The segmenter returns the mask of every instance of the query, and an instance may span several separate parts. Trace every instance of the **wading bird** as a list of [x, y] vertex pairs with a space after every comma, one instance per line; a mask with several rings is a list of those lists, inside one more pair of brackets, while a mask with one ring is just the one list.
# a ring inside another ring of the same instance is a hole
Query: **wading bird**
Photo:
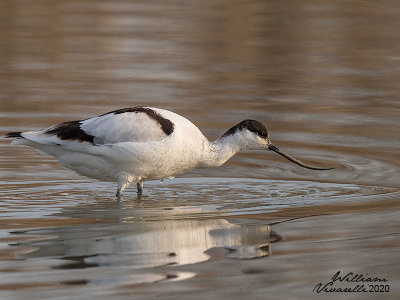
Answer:
[[210, 142], [193, 123], [178, 114], [162, 109], [139, 106], [137, 107], [120, 109], [95, 117], [83, 120], [65, 122], [39, 131], [11, 132], [6, 135], [7, 138], [14, 138], [13, 144], [30, 146], [56, 158], [62, 165], [82, 175], [104, 181], [117, 182], [118, 186], [116, 196], [119, 200], [124, 189], [132, 182], [136, 183], [138, 194], [142, 193], [143, 181], [152, 180], [160, 180], [178, 175], [195, 168], [214, 167], [221, 165], [238, 152], [244, 150], [271, 150], [281, 155], [292, 162], [302, 167], [315, 170], [326, 170], [330, 168], [321, 168], [309, 166], [281, 151], [270, 142], [268, 132], [263, 124], [254, 120], [245, 120], [232, 127], [217, 140]]

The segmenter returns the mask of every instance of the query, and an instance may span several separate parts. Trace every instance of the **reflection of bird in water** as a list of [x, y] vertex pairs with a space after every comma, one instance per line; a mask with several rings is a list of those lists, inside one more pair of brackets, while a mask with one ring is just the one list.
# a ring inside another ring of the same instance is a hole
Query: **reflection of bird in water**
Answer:
[[[233, 224], [224, 219], [181, 219], [179, 220], [168, 220], [114, 224], [112, 223], [102, 226], [91, 225], [54, 228], [54, 235], [58, 237], [45, 243], [36, 241], [28, 244], [33, 248], [38, 248], [38, 250], [28, 254], [24, 257], [31, 257], [58, 256], [69, 261], [67, 265], [62, 264], [61, 268], [70, 266], [70, 262], [89, 265], [119, 265], [129, 267], [145, 267], [175, 264], [183, 265], [197, 263], [205, 261], [212, 257], [224, 257], [236, 259], [247, 259], [271, 256], [271, 243], [280, 242], [280, 236], [271, 230], [271, 226], [264, 224]], [[81, 233], [86, 230], [90, 230], [92, 237], [88, 238]], [[53, 233], [53, 229], [47, 229], [46, 234]]]
[[195, 168], [219, 166], [241, 150], [271, 150], [283, 156], [289, 160], [305, 168], [320, 170], [327, 170], [323, 168], [311, 167], [282, 152], [270, 142], [267, 130], [260, 122], [252, 120], [244, 120], [230, 129], [214, 142], [210, 142], [195, 125], [185, 118], [172, 112], [156, 108], [144, 107], [136, 107], [116, 110], [99, 116], [84, 120], [66, 122], [39, 131], [11, 132], [6, 135], [7, 138], [16, 138], [12, 143], [32, 146], [47, 154], [54, 156], [62, 165], [85, 176], [105, 181], [114, 181], [118, 182], [117, 198], [130, 183], [135, 182], [139, 193], [142, 192], [143, 181], [161, 179], [175, 176]]

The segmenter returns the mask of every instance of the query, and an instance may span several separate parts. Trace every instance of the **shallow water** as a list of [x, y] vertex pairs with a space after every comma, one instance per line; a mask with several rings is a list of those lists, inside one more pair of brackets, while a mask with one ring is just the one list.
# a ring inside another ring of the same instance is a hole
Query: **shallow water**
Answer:
[[[203, 285], [208, 292], [218, 291], [225, 296], [223, 288], [235, 269], [251, 273], [247, 259], [255, 258], [259, 265], [273, 269], [279, 281], [276, 289], [269, 292], [272, 297], [288, 296], [283, 283], [294, 267], [298, 272], [297, 285], [309, 275], [307, 253], [330, 257], [326, 246], [338, 236], [347, 241], [369, 239], [371, 244], [337, 245], [337, 253], [357, 252], [362, 263], [346, 265], [362, 272], [373, 272], [370, 261], [379, 261], [377, 276], [389, 276], [393, 287], [398, 285], [399, 273], [391, 268], [388, 260], [398, 257], [398, 211], [400, 162], [399, 41], [399, 2], [389, 1], [382, 5], [372, 1], [357, 2], [291, 1], [204, 1], [193, 3], [185, 1], [70, 1], [66, 2], [13, 0], [0, 2], [0, 133], [43, 128], [63, 121], [86, 118], [122, 107], [146, 105], [172, 110], [192, 120], [208, 138], [215, 139], [244, 118], [256, 119], [266, 124], [274, 144], [309, 164], [334, 167], [332, 171], [310, 171], [291, 164], [275, 154], [249, 151], [237, 155], [220, 168], [195, 170], [172, 180], [145, 183], [145, 195], [140, 199], [131, 187], [120, 204], [114, 200], [115, 184], [99, 182], [79, 176], [59, 166], [55, 160], [28, 148], [12, 146], [4, 138], [0, 138], [0, 289], [7, 298], [22, 298], [34, 291], [36, 297], [111, 297], [131, 295], [154, 297], [163, 288], [166, 299], [176, 292], [193, 292]], [[314, 267], [329, 280], [331, 271], [343, 266], [343, 260], [334, 265]], [[291, 256], [302, 243], [315, 243], [294, 260]], [[246, 279], [256, 295], [264, 295], [255, 280]], [[304, 295], [310, 296], [314, 281], [310, 282]], [[212, 285], [216, 276], [222, 281], [220, 288]], [[220, 265], [224, 265], [231, 273], [220, 273]], [[381, 254], [370, 254], [370, 249], [380, 249]], [[374, 239], [366, 228], [374, 228]], [[119, 288], [128, 286], [127, 295]], [[339, 215], [329, 219], [326, 214]]]

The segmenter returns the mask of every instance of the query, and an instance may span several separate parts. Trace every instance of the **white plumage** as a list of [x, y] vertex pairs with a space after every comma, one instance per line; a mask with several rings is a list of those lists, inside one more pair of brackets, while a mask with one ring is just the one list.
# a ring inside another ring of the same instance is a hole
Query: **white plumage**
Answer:
[[[94, 136], [94, 141], [96, 145], [112, 144], [126, 142], [143, 142], [160, 141], [168, 136], [161, 130], [159, 124], [152, 119], [145, 113], [121, 113], [119, 114], [106, 114], [102, 116], [92, 118], [82, 121], [80, 128], [89, 135]], [[159, 114], [162, 110], [158, 110]]]
[[219, 166], [239, 151], [247, 149], [272, 150], [282, 155], [301, 166], [313, 169], [321, 169], [308, 166], [280, 151], [270, 143], [267, 130], [261, 123], [253, 120], [245, 120], [230, 129], [220, 138], [211, 143], [193, 123], [178, 114], [162, 109], [147, 107], [135, 107], [118, 110], [96, 117], [80, 121], [65, 122], [39, 131], [15, 132], [8, 133], [5, 137], [14, 138], [13, 144], [27, 145], [36, 148], [40, 151], [55, 157], [62, 165], [82, 175], [104, 181], [114, 181], [118, 182], [117, 198], [131, 182], [137, 183], [138, 192], [142, 193], [142, 181], [161, 179], [175, 176], [195, 168], [204, 167]]

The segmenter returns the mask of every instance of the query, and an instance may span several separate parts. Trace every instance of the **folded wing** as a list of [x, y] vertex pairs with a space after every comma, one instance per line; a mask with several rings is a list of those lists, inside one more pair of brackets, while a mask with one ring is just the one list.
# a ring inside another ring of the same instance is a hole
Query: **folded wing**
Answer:
[[87, 143], [94, 145], [101, 145], [122, 143], [129, 142], [142, 143], [161, 140], [172, 134], [175, 125], [169, 120], [160, 115], [156, 110], [146, 107], [135, 107], [122, 109], [110, 112], [100, 116], [84, 120], [65, 122], [40, 131], [36, 131], [19, 133], [20, 137], [42, 144], [56, 144], [68, 148], [68, 144], [72, 142], [77, 142], [88, 145]]

